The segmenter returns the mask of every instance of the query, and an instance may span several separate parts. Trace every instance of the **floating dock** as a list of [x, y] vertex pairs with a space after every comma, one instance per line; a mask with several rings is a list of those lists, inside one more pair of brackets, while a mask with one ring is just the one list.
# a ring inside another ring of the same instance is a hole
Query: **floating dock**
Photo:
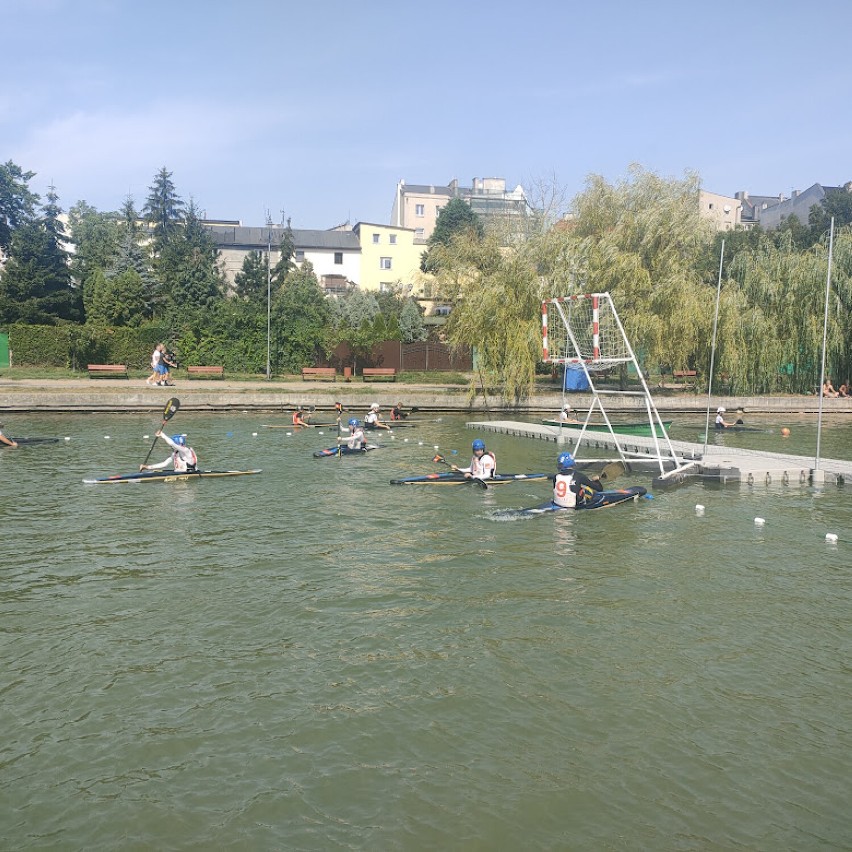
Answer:
[[[671, 446], [684, 462], [695, 462], [689, 469], [667, 481], [672, 484], [698, 477], [723, 483], [742, 483], [750, 485], [837, 483], [852, 482], [852, 461], [820, 458], [819, 469], [815, 469], [815, 458], [811, 456], [800, 456], [711, 445], [671, 440]], [[582, 447], [593, 449], [622, 451], [633, 467], [659, 474], [659, 464], [655, 458], [657, 451], [654, 438], [619, 434], [616, 439], [608, 432], [587, 432], [583, 437]], [[576, 446], [581, 433], [580, 426], [556, 427], [515, 421], [498, 420], [494, 421], [473, 421], [466, 424], [469, 429], [548, 441]], [[663, 439], [659, 439], [661, 450], [665, 445]], [[671, 470], [673, 465], [664, 465], [665, 470]], [[654, 483], [663, 485], [667, 482]]]

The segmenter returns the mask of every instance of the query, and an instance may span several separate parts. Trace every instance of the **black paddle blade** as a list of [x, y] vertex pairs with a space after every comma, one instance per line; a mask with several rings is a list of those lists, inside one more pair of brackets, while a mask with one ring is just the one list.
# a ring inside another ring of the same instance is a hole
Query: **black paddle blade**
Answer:
[[176, 398], [172, 398], [168, 400], [163, 413], [163, 421], [164, 423], [171, 419], [180, 407], [180, 401]]
[[482, 479], [475, 477], [469, 477], [469, 481], [476, 484], [479, 487], [484, 490], [487, 490], [488, 486], [486, 482]]

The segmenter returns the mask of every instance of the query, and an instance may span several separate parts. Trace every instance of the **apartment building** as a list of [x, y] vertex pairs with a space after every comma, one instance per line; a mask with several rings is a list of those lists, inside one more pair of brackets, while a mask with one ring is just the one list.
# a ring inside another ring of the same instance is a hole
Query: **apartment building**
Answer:
[[[361, 247], [356, 234], [351, 230], [328, 230], [292, 229], [295, 252], [294, 262], [300, 264], [307, 260], [312, 264], [320, 284], [328, 293], [343, 293], [351, 283], [358, 284], [361, 274]], [[273, 268], [280, 259], [280, 246], [286, 227], [282, 225], [271, 225], [260, 227], [244, 227], [238, 222], [203, 222], [205, 228], [212, 236], [221, 255], [221, 261], [228, 284], [233, 286], [235, 276], [241, 269], [245, 258], [252, 250], [265, 254], [269, 250]]]
[[360, 222], [353, 227], [361, 248], [361, 261], [359, 285], [364, 290], [384, 292], [401, 287], [414, 296], [420, 295], [420, 259], [425, 247], [420, 243], [415, 243], [415, 229]]
[[397, 185], [391, 216], [391, 225], [414, 230], [416, 244], [425, 245], [434, 230], [439, 212], [452, 198], [459, 198], [467, 202], [481, 218], [486, 227], [490, 224], [504, 225], [507, 221], [527, 216], [531, 209], [522, 186], [518, 185], [512, 190], [507, 190], [505, 178], [473, 178], [471, 187], [461, 187], [455, 178], [445, 186], [433, 185], [408, 184], [402, 179]]

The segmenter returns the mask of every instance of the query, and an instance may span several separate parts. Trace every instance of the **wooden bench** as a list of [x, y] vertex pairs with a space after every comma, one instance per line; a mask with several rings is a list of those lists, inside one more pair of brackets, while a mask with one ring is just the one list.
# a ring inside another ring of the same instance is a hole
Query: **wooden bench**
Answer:
[[303, 380], [313, 379], [314, 380], [327, 380], [336, 381], [336, 369], [332, 367], [302, 367], [302, 376]]
[[373, 380], [382, 380], [395, 381], [396, 377], [396, 368], [363, 368], [362, 375], [364, 381]]
[[220, 365], [216, 366], [187, 366], [188, 378], [199, 377], [205, 377], [224, 378], [224, 367]]
[[88, 364], [87, 367], [90, 378], [112, 378], [119, 377], [128, 378], [127, 365], [118, 365]]
[[685, 387], [690, 387], [694, 388], [696, 384], [697, 374], [697, 370], [674, 370], [672, 374], [673, 378], [676, 383]]

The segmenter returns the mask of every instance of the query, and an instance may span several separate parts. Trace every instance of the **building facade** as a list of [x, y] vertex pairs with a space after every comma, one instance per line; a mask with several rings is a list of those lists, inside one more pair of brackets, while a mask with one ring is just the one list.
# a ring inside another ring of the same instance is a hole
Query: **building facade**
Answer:
[[[311, 263], [321, 286], [329, 293], [342, 293], [351, 283], [358, 284], [361, 276], [361, 248], [357, 237], [352, 230], [327, 230], [291, 229], [295, 248], [294, 262], [300, 265], [306, 260]], [[286, 229], [284, 225], [272, 225], [261, 227], [244, 227], [238, 223], [228, 222], [205, 222], [204, 227], [211, 235], [220, 254], [222, 266], [229, 286], [233, 286], [235, 275], [241, 271], [244, 259], [251, 252], [270, 253], [270, 261], [273, 268], [280, 259], [280, 245]]]
[[505, 178], [473, 178], [471, 187], [462, 187], [455, 178], [447, 186], [408, 184], [402, 179], [397, 185], [391, 216], [391, 225], [415, 230], [415, 244], [425, 245], [434, 230], [439, 212], [452, 198], [461, 198], [480, 216], [485, 226], [511, 224], [512, 220], [526, 217], [531, 209], [522, 186], [518, 185], [512, 190], [507, 190]]
[[422, 288], [420, 281], [420, 260], [424, 247], [422, 243], [415, 243], [415, 233], [414, 229], [360, 222], [352, 228], [360, 244], [361, 257], [359, 285], [363, 290], [385, 292], [399, 287], [416, 298]]
[[699, 212], [702, 217], [712, 222], [717, 230], [721, 231], [732, 230], [737, 226], [742, 224], [742, 204], [739, 199], [709, 192], [704, 190], [699, 190]]

